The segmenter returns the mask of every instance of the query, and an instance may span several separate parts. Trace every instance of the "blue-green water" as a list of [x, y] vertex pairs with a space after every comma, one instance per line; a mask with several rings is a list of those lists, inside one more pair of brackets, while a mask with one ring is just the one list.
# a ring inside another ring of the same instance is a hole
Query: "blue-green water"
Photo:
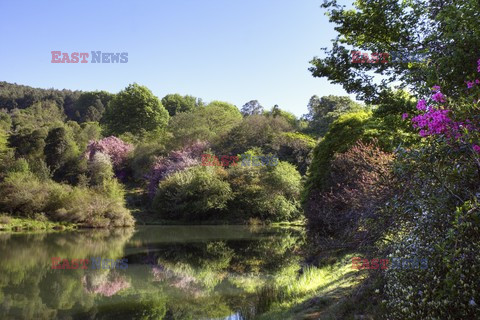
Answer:
[[[26, 234], [0, 233], [0, 319], [216, 319], [249, 320], [269, 309], [263, 298], [262, 293], [274, 277], [299, 268], [300, 259], [298, 252], [303, 240], [303, 233], [299, 230], [275, 228], [252, 228], [241, 226], [150, 226], [133, 229], [97, 230], [86, 230], [71, 232]], [[90, 259], [86, 269], [52, 269], [52, 257], [64, 259]], [[118, 268], [93, 269], [92, 258], [119, 260], [126, 259], [128, 268]]]

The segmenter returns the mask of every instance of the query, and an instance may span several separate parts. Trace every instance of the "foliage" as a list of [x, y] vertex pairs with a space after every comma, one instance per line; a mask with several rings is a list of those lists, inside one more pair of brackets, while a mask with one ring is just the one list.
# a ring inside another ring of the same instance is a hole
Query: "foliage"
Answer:
[[245, 118], [236, 126], [231, 129], [225, 139], [219, 143], [216, 147], [222, 153], [240, 154], [246, 151], [246, 150], [258, 147], [262, 148], [264, 152], [268, 153], [273, 151], [271, 145], [275, 137], [284, 132], [290, 131], [293, 129], [290, 125], [284, 118], [278, 117], [268, 117], [264, 115], [253, 115]]
[[274, 105], [271, 110], [271, 111], [264, 112], [265, 115], [275, 117], [281, 117], [285, 119], [292, 127], [297, 128], [298, 128], [299, 123], [297, 118], [293, 113], [280, 109], [279, 105]]
[[65, 118], [63, 111], [54, 103], [50, 101], [46, 101], [44, 102], [39, 102], [25, 109], [16, 109], [12, 110], [11, 114], [13, 130], [18, 131], [16, 132], [26, 129], [34, 130], [41, 128], [46, 128], [48, 129], [62, 125]]
[[301, 176], [292, 164], [281, 162], [275, 167], [236, 166], [228, 169], [228, 180], [233, 191], [234, 197], [229, 204], [229, 212], [241, 220], [245, 221], [251, 218], [259, 218], [262, 220], [278, 221], [293, 220], [300, 217], [299, 198], [301, 187]]
[[306, 186], [307, 191], [316, 188], [322, 190], [326, 184], [326, 177], [329, 171], [330, 163], [335, 153], [339, 153], [344, 152], [350, 148], [353, 144], [365, 135], [367, 124], [371, 117], [371, 112], [362, 112], [352, 113], [341, 116], [335, 121], [331, 125], [330, 129], [322, 140], [318, 144], [313, 151], [313, 158], [308, 175]]
[[225, 180], [226, 173], [219, 172], [224, 169], [217, 167], [196, 166], [173, 174], [160, 182], [154, 198], [153, 206], [160, 216], [166, 218], [189, 219], [198, 220], [216, 216], [225, 211], [227, 202], [232, 198], [232, 191], [229, 185]]
[[214, 144], [222, 139], [230, 130], [241, 122], [242, 116], [236, 107], [225, 102], [214, 101], [205, 107], [198, 107], [193, 112], [185, 113], [179, 113], [171, 119], [168, 129], [173, 134], [173, 138], [171, 142], [171, 148], [181, 148], [198, 140], [204, 140], [212, 142]]
[[68, 135], [67, 130], [63, 127], [58, 127], [50, 130], [45, 140], [45, 146], [44, 151], [46, 158], [46, 163], [50, 168], [52, 172], [54, 172], [66, 164], [67, 161], [72, 158], [78, 154], [78, 150], [76, 150], [76, 146]]
[[[355, 1], [353, 10], [340, 5], [336, 0], [324, 2], [322, 7], [326, 9], [330, 22], [334, 23], [339, 34], [333, 41], [331, 49], [323, 48], [326, 56], [322, 58], [313, 58], [310, 70], [315, 77], [326, 77], [333, 83], [340, 83], [348, 93], [356, 93], [359, 99], [369, 102], [381, 100], [390, 83], [397, 82], [402, 87], [408, 86], [415, 92], [426, 93], [428, 88], [440, 82], [445, 88], [445, 93], [452, 95], [462, 95], [465, 75], [469, 74], [475, 64], [480, 46], [479, 30], [476, 22], [480, 4], [474, 0], [424, 1], [420, 0], [406, 1], [387, 0], [383, 1]], [[351, 63], [350, 48], [378, 52], [398, 52], [404, 55], [422, 53], [428, 58], [424, 63], [401, 62], [375, 63]], [[377, 81], [372, 76], [372, 72], [384, 75], [384, 79]]]
[[415, 151], [402, 152], [396, 168], [396, 175], [401, 178], [399, 188], [402, 192], [398, 193], [389, 207], [392, 215], [396, 217], [395, 230], [407, 230], [407, 234], [392, 246], [396, 257], [410, 258], [419, 257], [427, 259], [429, 268], [425, 270], [392, 270], [386, 273], [386, 303], [394, 319], [409, 318], [418, 315], [424, 318], [434, 318], [440, 315], [450, 315], [450, 319], [457, 318], [469, 318], [478, 311], [479, 296], [472, 288], [476, 287], [478, 258], [475, 253], [480, 249], [478, 241], [478, 206], [475, 194], [479, 191], [477, 156], [471, 148], [457, 149], [452, 152], [452, 146], [441, 142], [442, 138], [427, 142], [425, 146]]
[[169, 94], [162, 98], [161, 103], [172, 117], [178, 113], [183, 112], [190, 112], [198, 107], [202, 107], [203, 103], [201, 100], [189, 95], [182, 96], [179, 94]]
[[9, 131], [10, 131], [12, 124], [12, 120], [10, 115], [6, 109], [0, 109], [0, 129], [8, 132]]
[[105, 138], [98, 141], [90, 141], [87, 147], [85, 155], [91, 161], [93, 160], [96, 153], [103, 153], [109, 157], [113, 165], [114, 169], [118, 171], [124, 166], [129, 154], [133, 149], [133, 145], [129, 144], [114, 136], [109, 137]]
[[73, 138], [79, 149], [82, 151], [86, 149], [88, 144], [93, 140], [100, 140], [101, 136], [101, 129], [100, 125], [96, 122], [86, 122], [79, 124], [74, 121], [67, 121], [65, 125], [72, 133]]
[[88, 164], [88, 168], [90, 183], [95, 186], [102, 186], [109, 180], [113, 179], [114, 175], [112, 162], [109, 156], [101, 152], [96, 152], [93, 157]]
[[[396, 257], [428, 259], [428, 270], [388, 270], [385, 276], [385, 303], [391, 319], [412, 319], [417, 318], [434, 319], [440, 317], [447, 319], [465, 319], [474, 318], [479, 312], [478, 302], [480, 297], [476, 291], [479, 261], [476, 254], [480, 248], [478, 226], [478, 201], [480, 164], [477, 146], [479, 142], [478, 117], [478, 90], [470, 90], [471, 96], [467, 99], [449, 99], [441, 93], [439, 86], [434, 86], [430, 101], [418, 100], [416, 115], [410, 120], [422, 138], [422, 144], [413, 150], [400, 149], [395, 168], [395, 174], [399, 183], [398, 191], [387, 208], [395, 219], [391, 226], [391, 233], [402, 231], [402, 235], [390, 248]], [[467, 88], [472, 89], [476, 84], [467, 83]]]
[[159, 99], [147, 88], [134, 83], [130, 85], [115, 95], [108, 105], [105, 112], [103, 120], [106, 126], [107, 132], [112, 135], [118, 135], [127, 132], [134, 134], [139, 134], [143, 131], [151, 131], [160, 130], [166, 127], [169, 117], [167, 110], [162, 105]]
[[365, 109], [363, 106], [353, 101], [348, 96], [335, 96], [331, 95], [320, 98], [316, 95], [311, 97], [308, 106], [309, 113], [304, 116], [309, 122], [306, 132], [320, 136], [324, 136], [328, 130], [330, 125], [343, 114], [364, 111]]
[[360, 245], [370, 245], [383, 236], [385, 225], [393, 219], [382, 213], [382, 207], [392, 198], [396, 191], [396, 186], [392, 168], [394, 158], [392, 154], [383, 152], [376, 144], [365, 144], [359, 141], [345, 153], [335, 153], [326, 179], [328, 187], [323, 192], [315, 191], [310, 194], [310, 198], [305, 209], [305, 214], [308, 219], [310, 229], [314, 231], [315, 235], [326, 238], [332, 237], [346, 246], [356, 248]]
[[65, 112], [69, 118], [79, 122], [99, 122], [101, 119], [105, 110], [105, 108], [109, 102], [113, 98], [113, 94], [109, 93], [105, 91], [97, 91], [93, 92], [82, 92], [74, 104], [72, 109], [65, 109]]
[[200, 164], [201, 159], [201, 155], [206, 149], [209, 143], [198, 141], [180, 150], [170, 152], [170, 154], [166, 157], [158, 157], [155, 161], [147, 177], [149, 180], [148, 190], [151, 197], [155, 195], [159, 182], [164, 179], [169, 175], [178, 171], [184, 170], [187, 168]]
[[263, 106], [257, 101], [259, 100], [251, 100], [242, 106], [241, 111], [241, 112], [244, 117], [256, 114], [257, 115], [263, 114]]
[[134, 179], [139, 180], [143, 180], [147, 175], [150, 171], [154, 164], [157, 158], [165, 153], [165, 146], [156, 142], [144, 142], [136, 145], [133, 151], [129, 160], [129, 166], [131, 167]]
[[284, 132], [274, 137], [272, 144], [273, 153], [277, 155], [280, 160], [294, 164], [302, 175], [305, 175], [307, 169], [311, 162], [311, 153], [317, 142], [311, 137], [302, 133]]
[[234, 105], [227, 102], [222, 101], [214, 100], [207, 105], [206, 108], [209, 109], [209, 108], [218, 112], [222, 109], [226, 112], [235, 116], [241, 116], [241, 114], [238, 108]]
[[4, 82], [0, 82], [0, 109], [4, 108], [8, 110], [19, 109], [25, 109], [39, 102], [47, 101], [51, 101], [64, 110], [68, 110], [72, 109], [75, 102], [82, 93], [79, 91], [47, 89], [32, 88], [32, 87]]
[[32, 218], [36, 213], [43, 213], [52, 221], [62, 221], [76, 223], [86, 226], [93, 227], [124, 226], [132, 226], [134, 221], [130, 213], [124, 206], [123, 197], [115, 197], [101, 189], [95, 190], [82, 187], [74, 187], [49, 181], [41, 181], [29, 172], [11, 172], [0, 185], [0, 204], [8, 213]]
[[24, 129], [12, 134], [8, 137], [9, 141], [9, 146], [13, 148], [17, 157], [23, 157], [34, 160], [42, 159], [44, 155], [45, 141], [48, 131], [44, 128], [32, 130], [30, 129]]

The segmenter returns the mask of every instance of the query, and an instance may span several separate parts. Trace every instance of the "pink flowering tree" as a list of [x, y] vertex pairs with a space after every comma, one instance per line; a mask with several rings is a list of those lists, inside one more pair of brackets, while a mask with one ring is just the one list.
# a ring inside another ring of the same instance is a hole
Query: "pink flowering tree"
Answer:
[[87, 147], [85, 154], [86, 158], [90, 161], [93, 161], [95, 154], [100, 153], [107, 155], [110, 159], [113, 165], [114, 170], [118, 175], [121, 170], [125, 164], [128, 154], [134, 149], [133, 145], [129, 144], [118, 138], [114, 136], [109, 137], [105, 138], [98, 141], [90, 141]]
[[154, 163], [150, 172], [146, 177], [149, 181], [149, 195], [153, 197], [160, 181], [167, 177], [169, 175], [176, 172], [181, 171], [193, 166], [201, 164], [201, 154], [209, 147], [207, 142], [198, 141], [180, 150], [173, 151], [166, 157], [158, 157]]

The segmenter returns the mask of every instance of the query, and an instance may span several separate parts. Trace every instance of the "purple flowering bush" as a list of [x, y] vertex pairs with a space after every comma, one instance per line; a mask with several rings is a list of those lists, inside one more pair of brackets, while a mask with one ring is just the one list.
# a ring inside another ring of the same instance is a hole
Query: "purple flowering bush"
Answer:
[[115, 170], [120, 170], [125, 163], [127, 159], [128, 154], [134, 149], [133, 145], [129, 144], [114, 136], [109, 137], [105, 138], [98, 141], [92, 141], [88, 144], [87, 149], [85, 155], [89, 161], [92, 161], [96, 153], [100, 152], [110, 157], [110, 159], [113, 165]]
[[171, 174], [176, 172], [181, 171], [193, 166], [201, 164], [201, 156], [208, 147], [208, 142], [198, 141], [180, 150], [173, 151], [166, 157], [158, 157], [155, 161], [149, 173], [146, 178], [149, 180], [148, 189], [149, 195], [153, 198], [158, 187], [159, 182]]

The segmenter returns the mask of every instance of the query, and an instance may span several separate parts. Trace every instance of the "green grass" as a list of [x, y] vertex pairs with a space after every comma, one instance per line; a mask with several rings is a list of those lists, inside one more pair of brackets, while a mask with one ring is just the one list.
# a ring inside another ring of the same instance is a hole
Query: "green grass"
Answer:
[[10, 232], [15, 231], [25, 231], [48, 230], [72, 230], [78, 228], [75, 224], [63, 222], [59, 222], [43, 221], [25, 218], [18, 218], [0, 214], [0, 231], [6, 231]]
[[340, 261], [334, 264], [321, 267], [305, 267], [302, 274], [298, 276], [291, 274], [296, 270], [292, 270], [278, 277], [275, 281], [275, 286], [268, 291], [260, 293], [263, 295], [273, 295], [268, 298], [269, 302], [268, 311], [262, 314], [258, 319], [264, 320], [289, 319], [341, 319], [335, 316], [346, 310], [338, 310], [342, 308], [342, 303], [353, 290], [355, 288], [367, 278], [365, 272], [352, 269], [351, 259], [355, 254], [348, 254], [341, 258]]

